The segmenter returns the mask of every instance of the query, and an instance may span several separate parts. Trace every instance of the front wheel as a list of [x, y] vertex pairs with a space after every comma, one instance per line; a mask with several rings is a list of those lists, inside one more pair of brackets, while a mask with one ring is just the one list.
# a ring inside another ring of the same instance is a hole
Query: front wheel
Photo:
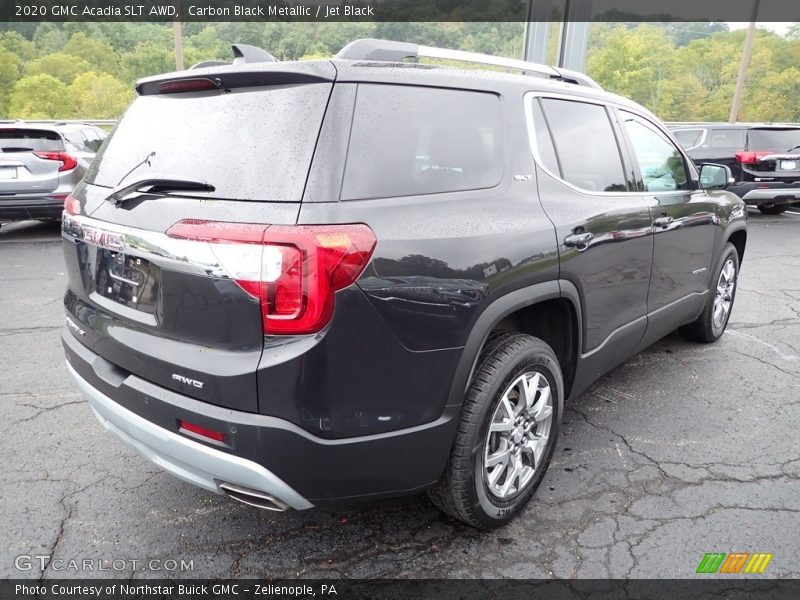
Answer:
[[491, 338], [482, 354], [464, 404], [461, 421], [448, 464], [441, 479], [429, 493], [431, 500], [446, 513], [472, 526], [482, 529], [493, 529], [508, 523], [530, 500], [546, 472], [554, 450], [563, 409], [563, 380], [558, 361], [552, 349], [543, 341], [528, 334], [505, 333]]
[[712, 282], [717, 284], [710, 288], [703, 311], [696, 321], [682, 328], [682, 332], [692, 340], [707, 343], [715, 342], [724, 333], [733, 307], [739, 270], [739, 259], [737, 250], [731, 243], [726, 243]]

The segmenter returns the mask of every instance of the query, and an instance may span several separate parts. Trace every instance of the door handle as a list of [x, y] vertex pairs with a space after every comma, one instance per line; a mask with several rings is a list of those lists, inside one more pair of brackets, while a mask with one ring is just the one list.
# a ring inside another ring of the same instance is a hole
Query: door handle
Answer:
[[660, 227], [665, 228], [669, 226], [673, 221], [673, 217], [664, 215], [653, 220], [653, 225], [656, 227]]
[[564, 245], [568, 247], [578, 247], [585, 246], [593, 239], [594, 235], [590, 232], [581, 232], [579, 233], [573, 233], [567, 236], [564, 240]]

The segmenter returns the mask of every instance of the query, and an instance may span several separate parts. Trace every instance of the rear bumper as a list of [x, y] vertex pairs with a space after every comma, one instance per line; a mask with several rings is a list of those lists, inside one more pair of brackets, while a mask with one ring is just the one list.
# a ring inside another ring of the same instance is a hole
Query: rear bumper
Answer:
[[[219, 485], [226, 482], [269, 494], [297, 509], [343, 500], [395, 496], [419, 491], [438, 480], [448, 458], [457, 423], [458, 407], [449, 409], [436, 421], [415, 427], [386, 433], [339, 439], [319, 438], [294, 424], [275, 417], [233, 410], [199, 401], [156, 385], [118, 368], [83, 345], [70, 330], [64, 329], [62, 339], [70, 371], [103, 425], [118, 438], [157, 465], [183, 479], [214, 492], [221, 493]], [[224, 444], [205, 443], [189, 437], [178, 428], [179, 419], [225, 434]]]
[[6, 197], [0, 196], [0, 220], [16, 221], [18, 220], [51, 218], [54, 219], [60, 218], [64, 209], [64, 198], [38, 197], [29, 198]]
[[257, 463], [214, 449], [162, 428], [119, 405], [88, 383], [68, 364], [68, 369], [98, 419], [111, 434], [153, 463], [172, 474], [195, 485], [216, 493], [221, 493], [220, 484], [230, 483], [266, 493], [279, 499], [294, 509], [306, 509], [314, 506], [282, 480]]
[[792, 183], [776, 182], [772, 183], [754, 182], [749, 182], [745, 183], [739, 183], [727, 189], [740, 196], [745, 203], [749, 205], [771, 204], [774, 205], [791, 204], [796, 202], [800, 202], [800, 183]]

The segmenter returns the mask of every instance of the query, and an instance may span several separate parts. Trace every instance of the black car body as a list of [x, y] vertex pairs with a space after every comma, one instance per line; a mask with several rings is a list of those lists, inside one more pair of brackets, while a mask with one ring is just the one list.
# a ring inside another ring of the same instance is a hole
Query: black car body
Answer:
[[[564, 399], [577, 395], [602, 374], [676, 328], [696, 321], [713, 298], [719, 262], [731, 246], [740, 260], [747, 239], [742, 201], [725, 191], [700, 189], [697, 171], [652, 115], [636, 104], [593, 87], [544, 78], [350, 58], [352, 52], [330, 61], [218, 65], [146, 79], [137, 84], [138, 96], [68, 204], [63, 224], [64, 250], [69, 277], [63, 342], [70, 370], [101, 421], [115, 435], [164, 468], [211, 491], [271, 509], [301, 509], [328, 502], [406, 494], [430, 488], [443, 477], [465, 416], [465, 398], [492, 349], [518, 331], [549, 344], [559, 365], [547, 372], [557, 418]], [[499, 508], [498, 524], [517, 510]], [[634, 137], [646, 156], [634, 159]]]
[[786, 210], [791, 204], [800, 202], [800, 126], [792, 125], [736, 123], [703, 123], [672, 127], [673, 133], [692, 159], [698, 163], [709, 162], [728, 166], [731, 170], [735, 183], [726, 189], [738, 195], [749, 205], [754, 205], [767, 214], [778, 214]]
[[64, 209], [64, 201], [86, 173], [106, 135], [104, 131], [92, 125], [81, 123], [53, 123], [15, 121], [0, 123], [0, 222], [33, 219], [59, 219]]

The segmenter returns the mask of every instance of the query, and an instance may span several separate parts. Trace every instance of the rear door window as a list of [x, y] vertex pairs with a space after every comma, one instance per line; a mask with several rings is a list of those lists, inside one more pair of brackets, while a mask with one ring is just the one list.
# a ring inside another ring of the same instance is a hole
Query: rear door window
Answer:
[[347, 200], [392, 197], [492, 188], [501, 181], [503, 173], [503, 141], [500, 97], [489, 93], [395, 85], [359, 84], [341, 198]]
[[709, 144], [711, 148], [732, 148], [743, 149], [745, 142], [745, 129], [712, 129]]
[[209, 183], [216, 188], [214, 192], [193, 192], [192, 195], [207, 195], [224, 199], [300, 202], [331, 87], [329, 83], [306, 84], [234, 89], [228, 93], [210, 92], [194, 92], [141, 96], [134, 101], [121, 120], [87, 175], [87, 182], [108, 187], [117, 186], [121, 180], [154, 174]]
[[64, 150], [64, 144], [60, 135], [54, 131], [21, 128], [5, 129], [0, 129], [0, 152], [19, 152], [34, 151], [57, 152]]
[[561, 177], [566, 181], [583, 190], [595, 192], [614, 192], [627, 191], [623, 165], [618, 144], [605, 106], [577, 101], [543, 98], [542, 104], [553, 138], [561, 169]]

